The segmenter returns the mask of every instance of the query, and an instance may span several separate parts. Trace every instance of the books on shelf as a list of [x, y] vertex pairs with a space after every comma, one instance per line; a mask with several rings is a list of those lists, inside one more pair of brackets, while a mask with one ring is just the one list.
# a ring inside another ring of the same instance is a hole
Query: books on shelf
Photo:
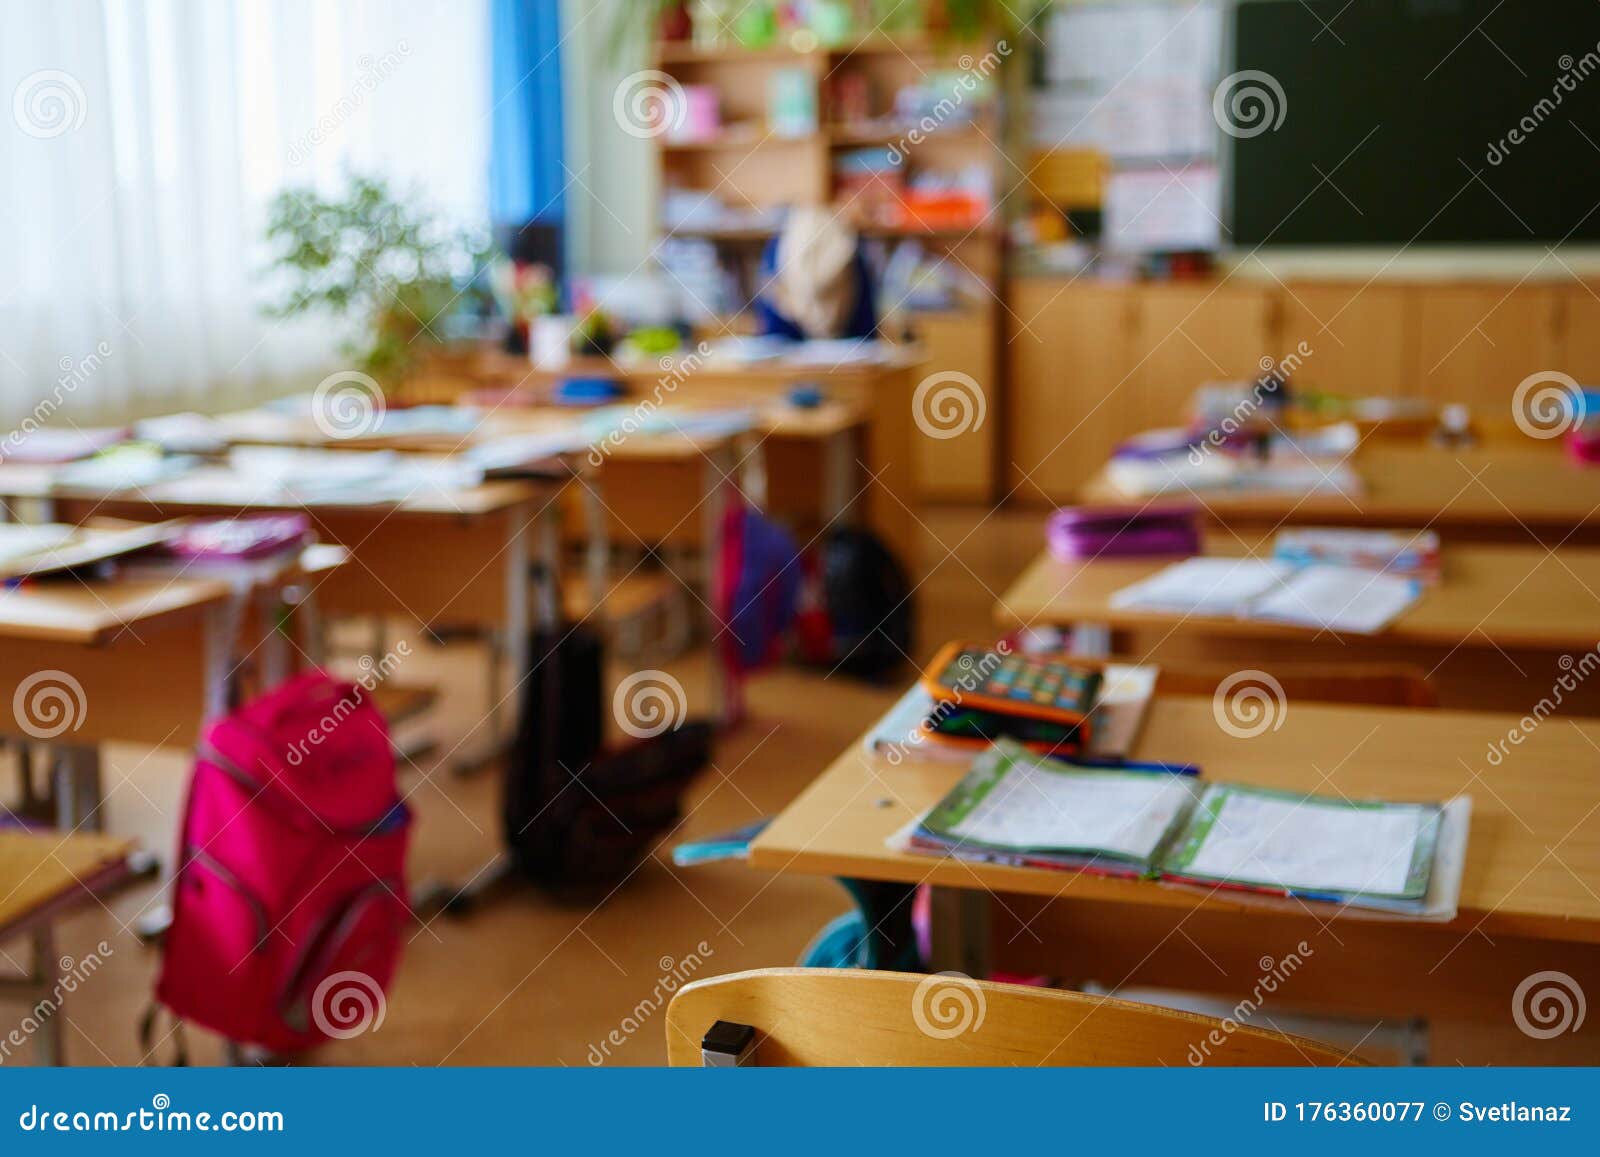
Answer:
[[1081, 766], [1034, 757], [1016, 745], [1002, 741], [978, 756], [963, 779], [900, 839], [906, 850], [985, 862], [1154, 880], [1173, 886], [1234, 892], [1298, 904], [1321, 903], [1410, 918], [1447, 919], [1455, 916], [1471, 803], [1464, 796], [1445, 804], [1359, 800], [1220, 782], [1207, 784], [1192, 776]]

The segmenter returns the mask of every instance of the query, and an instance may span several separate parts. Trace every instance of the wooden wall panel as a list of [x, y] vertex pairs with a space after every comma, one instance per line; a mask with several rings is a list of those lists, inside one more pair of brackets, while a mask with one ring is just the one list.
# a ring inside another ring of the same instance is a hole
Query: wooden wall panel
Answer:
[[1417, 394], [1414, 376], [1417, 294], [1404, 286], [1378, 283], [1300, 283], [1289, 283], [1282, 291], [1282, 324], [1274, 356], [1283, 360], [1303, 343], [1311, 351], [1294, 377], [1297, 384], [1321, 391], [1349, 396]]
[[1182, 424], [1195, 389], [1207, 381], [1255, 378], [1262, 374], [1261, 358], [1280, 356], [1274, 332], [1276, 287], [1230, 283], [1170, 283], [1140, 287], [1133, 342], [1143, 427]]
[[1442, 402], [1467, 403], [1477, 420], [1498, 425], [1510, 418], [1510, 401], [1517, 384], [1531, 374], [1557, 368], [1561, 289], [1554, 285], [1416, 285], [1417, 356], [1413, 373], [1421, 395]]
[[1013, 282], [1006, 357], [1009, 371], [1005, 431], [1008, 462], [1006, 489], [1019, 501], [1071, 502], [1078, 487], [1099, 469], [1113, 444], [1143, 426], [1143, 417], [1132, 372], [1134, 366], [1131, 315], [1137, 291], [1133, 287], [1041, 278]]

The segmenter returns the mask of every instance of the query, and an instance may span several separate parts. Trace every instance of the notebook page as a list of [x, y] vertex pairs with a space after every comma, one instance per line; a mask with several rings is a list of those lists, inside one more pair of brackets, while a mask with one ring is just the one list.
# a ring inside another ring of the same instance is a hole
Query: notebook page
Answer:
[[1221, 799], [1214, 824], [1179, 870], [1184, 874], [1302, 891], [1391, 895], [1404, 894], [1420, 830], [1433, 809], [1418, 806], [1354, 807], [1338, 801], [1264, 795], [1215, 786], [1208, 788], [1201, 809], [1212, 808]]
[[1007, 773], [963, 819], [948, 829], [953, 838], [1021, 848], [1093, 849], [1139, 859], [1152, 857], [1163, 835], [1192, 799], [1187, 777], [1152, 774], [1045, 770], [1018, 759]]
[[1110, 598], [1111, 606], [1129, 609], [1202, 609], [1215, 613], [1236, 613], [1278, 585], [1293, 569], [1288, 565], [1271, 559], [1197, 557], [1171, 565], [1149, 578], [1115, 592]]
[[1312, 565], [1291, 576], [1280, 588], [1260, 599], [1249, 611], [1251, 617], [1352, 633], [1371, 634], [1381, 630], [1420, 597], [1420, 585], [1413, 580], [1375, 570], [1329, 565]]

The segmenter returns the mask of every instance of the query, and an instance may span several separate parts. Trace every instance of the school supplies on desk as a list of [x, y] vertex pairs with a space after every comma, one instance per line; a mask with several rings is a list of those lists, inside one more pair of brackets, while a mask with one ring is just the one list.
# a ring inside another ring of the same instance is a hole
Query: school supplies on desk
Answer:
[[[1122, 762], [1133, 747], [1153, 694], [1159, 672], [1156, 667], [1108, 663], [1101, 670], [1100, 690], [1091, 710], [1092, 725], [1082, 744], [1039, 738], [1029, 744], [1029, 734], [1044, 735], [1045, 722], [1006, 718], [995, 721], [968, 716], [963, 705], [942, 704], [919, 683], [911, 687], [869, 732], [863, 744], [868, 753], [895, 759], [913, 750], [918, 759], [965, 763], [973, 754], [974, 748], [1009, 735], [1040, 754], [1109, 764]], [[1193, 771], [1187, 765], [1175, 764], [1169, 770]]]
[[1297, 570], [1280, 586], [1254, 602], [1248, 609], [1249, 618], [1346, 633], [1373, 634], [1381, 630], [1419, 598], [1422, 588], [1420, 581], [1378, 571], [1346, 566], [1314, 565]]
[[1070, 507], [1057, 510], [1046, 523], [1046, 540], [1052, 554], [1062, 561], [1104, 557], [1122, 557], [1152, 555], [1191, 555], [1199, 552], [1200, 542], [1196, 509], [1189, 507], [1172, 507], [1148, 509], [1101, 507]]
[[1159, 880], [1163, 885], [1254, 897], [1267, 906], [1326, 904], [1359, 910], [1372, 917], [1448, 920], [1454, 917], [1470, 819], [1470, 798], [1459, 797], [1445, 804], [1357, 800], [1228, 783], [1201, 784], [1191, 777], [1085, 767], [1040, 759], [1003, 740], [976, 758], [964, 779], [922, 818], [890, 841], [907, 851], [1017, 866]]
[[1435, 531], [1371, 530], [1344, 528], [1296, 527], [1279, 531], [1274, 540], [1274, 558], [1300, 566], [1319, 563], [1373, 570], [1426, 582], [1437, 582], [1440, 574], [1440, 538]]
[[1162, 851], [1194, 804], [1195, 783], [1192, 777], [1135, 771], [1092, 768], [1034, 758], [1012, 743], [1001, 743], [979, 755], [966, 777], [909, 833], [910, 848], [996, 863], [1076, 870], [1131, 877], [1155, 875]]
[[1215, 615], [1233, 615], [1246, 611], [1252, 603], [1279, 585], [1294, 570], [1290, 564], [1269, 559], [1220, 557], [1196, 557], [1169, 566], [1148, 578], [1117, 591], [1110, 598], [1111, 605], [1120, 609], [1129, 609]]

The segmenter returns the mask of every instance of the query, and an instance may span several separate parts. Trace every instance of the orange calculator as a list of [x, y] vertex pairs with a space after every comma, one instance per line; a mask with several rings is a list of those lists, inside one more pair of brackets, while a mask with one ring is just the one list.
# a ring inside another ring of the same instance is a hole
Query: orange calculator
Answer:
[[943, 647], [923, 673], [920, 684], [938, 703], [1079, 729], [1086, 740], [1089, 716], [1098, 698], [1104, 669], [1098, 664], [1057, 654], [1002, 653], [990, 645], [956, 642]]

